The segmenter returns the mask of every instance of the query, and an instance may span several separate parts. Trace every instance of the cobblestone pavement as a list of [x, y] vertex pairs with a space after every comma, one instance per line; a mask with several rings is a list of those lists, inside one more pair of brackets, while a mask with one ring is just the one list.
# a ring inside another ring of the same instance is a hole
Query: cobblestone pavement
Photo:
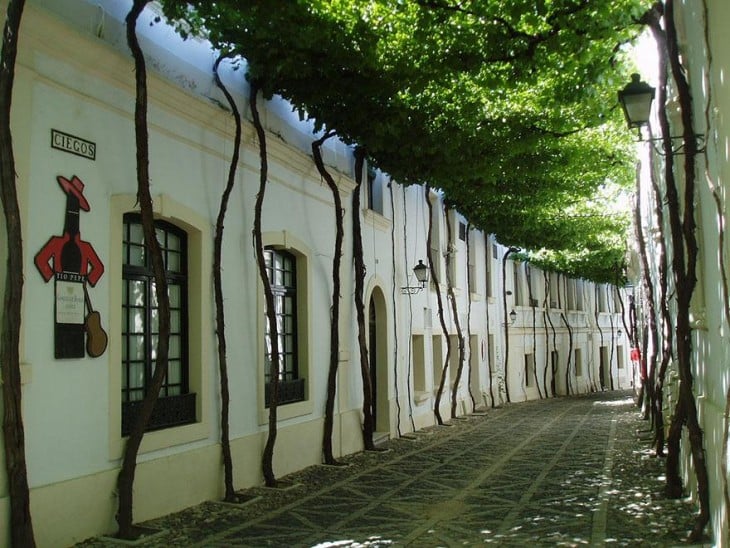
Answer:
[[[293, 546], [348, 547], [403, 545], [423, 547], [491, 544], [505, 546], [564, 545], [672, 546], [681, 543], [692, 522], [694, 506], [686, 500], [667, 500], [663, 495], [663, 460], [652, 457], [641, 431], [647, 424], [640, 420], [629, 392], [607, 392], [585, 396], [518, 403], [452, 421], [450, 426], [433, 427], [411, 436], [388, 441], [383, 452], [367, 452], [343, 459], [349, 466], [313, 466], [283, 479], [287, 489], [250, 488], [240, 492], [246, 502], [235, 506], [212, 501], [144, 524], [164, 531], [145, 540], [141, 546]], [[109, 546], [110, 539], [91, 539], [84, 546]]]

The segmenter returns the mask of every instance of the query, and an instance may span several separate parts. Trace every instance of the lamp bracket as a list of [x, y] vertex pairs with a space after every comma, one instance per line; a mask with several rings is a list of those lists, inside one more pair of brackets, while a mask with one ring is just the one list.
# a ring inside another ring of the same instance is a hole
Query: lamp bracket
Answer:
[[416, 294], [422, 291], [425, 288], [422, 286], [408, 286], [404, 287], [401, 287], [401, 294], [408, 294], [413, 295], [411, 294]]
[[[672, 142], [672, 155], [683, 155], [688, 153], [682, 151], [685, 145], [684, 138], [683, 136], [670, 136], [669, 138]], [[639, 137], [638, 142], [650, 142], [656, 153], [661, 156], [667, 156], [662, 147], [658, 147], [655, 143], [664, 141], [664, 137], [656, 137], [644, 139], [639, 129]], [[705, 138], [704, 134], [694, 134], [693, 136], [695, 140], [697, 149], [695, 153], [698, 154], [704, 153], [706, 149]], [[675, 145], [675, 141], [680, 143]]]

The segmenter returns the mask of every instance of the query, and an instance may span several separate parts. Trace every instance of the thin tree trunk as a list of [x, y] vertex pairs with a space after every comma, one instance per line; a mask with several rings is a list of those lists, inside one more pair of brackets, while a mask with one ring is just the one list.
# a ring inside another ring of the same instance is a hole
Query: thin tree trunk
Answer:
[[12, 546], [34, 547], [35, 543], [29, 501], [29, 491], [25, 450], [24, 427], [22, 417], [22, 393], [20, 373], [20, 337], [23, 282], [23, 266], [22, 231], [16, 184], [16, 173], [10, 121], [12, 97], [19, 32], [25, 1], [21, 0], [10, 0], [8, 4], [0, 60], [0, 154], [0, 196], [2, 200], [7, 239], [7, 254], [2, 323], [2, 332], [0, 336], [0, 373], [3, 401], [3, 441], [8, 482], [10, 538]]
[[447, 233], [447, 242], [450, 249], [448, 255], [447, 267], [446, 271], [448, 300], [450, 300], [453, 318], [458, 338], [458, 364], [456, 373], [453, 381], [451, 403], [451, 419], [456, 418], [456, 409], [457, 405], [458, 389], [463, 369], [465, 358], [464, 338], [461, 328], [454, 289], [454, 280], [451, 279], [450, 270], [450, 266], [455, 260], [454, 254], [456, 249], [452, 249], [452, 228], [446, 202], [444, 202], [444, 212], [446, 221]]
[[[490, 404], [492, 408], [496, 407], [495, 402], [493, 388], [493, 364], [491, 358], [490, 329], [489, 299], [487, 291], [487, 295], [485, 298], [486, 322], [487, 357], [487, 367], [489, 378], [489, 384]], [[491, 265], [491, 247], [487, 236], [485, 236], [487, 243], [486, 248], [486, 256], [485, 261]], [[488, 288], [491, 281], [490, 277], [492, 269], [490, 268], [486, 268], [486, 287]]]
[[470, 345], [470, 358], [469, 362], [467, 383], [468, 385], [468, 391], [472, 404], [472, 413], [475, 413], [477, 407], [474, 395], [472, 389], [472, 381], [474, 373], [472, 365], [474, 360], [471, 354], [472, 350], [471, 345], [471, 313], [472, 309], [471, 288], [471, 276], [469, 272], [470, 244], [470, 226], [467, 222], [466, 235], [467, 276], [467, 283], [466, 292], [468, 300], [467, 317], [467, 324], [466, 329], [467, 333], [466, 338]]
[[152, 264], [159, 315], [159, 326], [156, 363], [150, 384], [146, 388], [139, 413], [135, 421], [125, 447], [121, 469], [117, 481], [119, 504], [117, 520], [119, 526], [118, 537], [131, 540], [135, 535], [133, 524], [133, 489], [137, 454], [167, 371], [170, 327], [170, 308], [168, 290], [161, 249], [157, 240], [154, 222], [153, 207], [149, 183], [149, 147], [147, 117], [147, 93], [145, 60], [137, 38], [136, 27], [138, 18], [148, 0], [135, 0], [126, 18], [127, 42], [134, 58], [136, 77], [135, 123], [137, 180], [137, 198], [139, 202], [145, 243]]
[[667, 370], [672, 357], [673, 339], [672, 325], [668, 303], [668, 271], [664, 222], [664, 205], [656, 175], [654, 164], [654, 155], [649, 155], [650, 167], [650, 177], [654, 201], [654, 211], [659, 231], [659, 236], [656, 246], [657, 252], [656, 257], [659, 280], [659, 310], [661, 319], [662, 335], [662, 355], [656, 378], [656, 383], [653, 391], [655, 410], [656, 442], [656, 456], [664, 456], [665, 432], [663, 393]]
[[533, 343], [532, 350], [534, 370], [533, 370], [536, 386], [538, 390], [539, 399], [543, 399], [543, 395], [540, 386], [536, 365], [537, 361], [536, 359], [537, 353], [536, 354], [537, 347], [536, 340], [537, 336], [536, 329], [536, 300], [533, 296], [533, 290], [531, 280], [531, 270], [525, 262], [525, 271], [527, 283], [529, 304], [532, 310], [532, 337]]
[[225, 328], [225, 316], [222, 275], [222, 247], [225, 218], [230, 196], [234, 186], [240, 153], [240, 144], [242, 132], [242, 123], [240, 113], [234, 99], [220, 79], [218, 68], [224, 56], [219, 56], [214, 65], [213, 70], [215, 82], [228, 101], [235, 124], [234, 148], [229, 167], [228, 179], [221, 200], [216, 225], [216, 230], [214, 240], [214, 262], [213, 266], [214, 294], [216, 309], [216, 333], [218, 345], [218, 357], [220, 380], [221, 402], [221, 441], [224, 471], [224, 500], [230, 502], [235, 501], [235, 489], [233, 483], [233, 468], [229, 434], [229, 405], [230, 401]]
[[432, 281], [433, 281], [437, 298], [438, 314], [442, 332], [446, 338], [447, 347], [447, 351], [435, 400], [434, 408], [434, 412], [437, 424], [444, 425], [440, 412], [440, 403], [442, 396], [448, 369], [451, 351], [451, 345], [447, 326], [445, 322], [443, 302], [440, 290], [438, 275], [435, 268], [432, 251], [433, 208], [429, 198], [430, 192], [430, 185], [425, 185], [425, 198], [427, 206], [429, 219], [427, 237], [427, 257]]
[[[600, 325], [599, 316], [599, 308], [600, 288], [597, 283], [595, 286], [595, 313], [596, 325], [599, 332], [600, 343], [599, 346], [599, 364], [601, 363], [602, 355], [602, 349], [604, 345], [604, 340], [603, 331]], [[605, 390], [605, 371], [601, 370], [599, 366], [599, 384], [602, 392]]]
[[[657, 18], [653, 18], [650, 24], [660, 50], [660, 70], [668, 63], [673, 77], [679, 101], [682, 124], [682, 137], [684, 149], [684, 193], [681, 207], [674, 176], [669, 125], [666, 110], [666, 85], [659, 91], [664, 100], [659, 102], [660, 119], [665, 154], [667, 198], [673, 251], [673, 269], [675, 274], [677, 299], [676, 340], [680, 395], [679, 402], [684, 408], [683, 416], [688, 427], [691, 453], [697, 481], [697, 491], [700, 509], [690, 536], [691, 541], [699, 541], [710, 518], [709, 497], [709, 482], [703, 444], [703, 434], [698, 420], [697, 407], [693, 392], [693, 379], [691, 367], [692, 351], [691, 329], [689, 319], [690, 305], [696, 282], [697, 244], [695, 234], [694, 203], [697, 144], [694, 133], [691, 94], [681, 62], [675, 25], [673, 0], [666, 0], [664, 7], [664, 33]], [[669, 482], [669, 470], [666, 477]]]
[[[593, 376], [592, 368], [589, 364], [586, 368], [588, 378], [589, 390], [592, 392], [596, 392], [597, 390]], [[589, 302], [587, 284], [583, 283], [582, 286], [582, 299], [584, 308], [586, 307], [588, 302]], [[590, 355], [593, 357], [593, 354]], [[592, 359], [591, 364], [592, 366]]]
[[[613, 325], [613, 310], [608, 298], [610, 285], [606, 285], [606, 305], [608, 308], [608, 322], [611, 335], [610, 342], [611, 340], [610, 350], [608, 357], [608, 376], [609, 384], [612, 390], [614, 389], [613, 382], [613, 356], [615, 348], [615, 345], [613, 341], [614, 334]], [[613, 295], [611, 295], [611, 302], [613, 299]]]
[[[568, 395], [573, 394], [573, 390], [570, 375], [570, 367], [573, 351], [573, 334], [571, 326], [563, 309], [562, 305], [562, 301], [560, 297], [560, 276], [559, 274], [558, 283], [558, 299], [561, 318], [568, 332], [569, 340], [569, 346], [566, 364], [565, 381], [566, 379], [566, 391]], [[566, 291], [567, 289], [567, 277], [562, 276], [566, 283]], [[567, 302], [567, 295], [566, 300]]]
[[[401, 410], [399, 390], [398, 371], [399, 343], [399, 330], [397, 298], [397, 278], [395, 265], [397, 261], [396, 254], [396, 217], [394, 198], [393, 183], [392, 178], [388, 184], [391, 208], [391, 252], [392, 260], [391, 297], [391, 302], [393, 309], [393, 334], [394, 340], [393, 361], [394, 386], [396, 409], [396, 431], [399, 438], [402, 434], [401, 427]], [[410, 405], [410, 365], [407, 363], [408, 371], [407, 381], [408, 399]]]
[[[647, 415], [650, 409], [656, 411], [656, 398], [654, 392], [654, 382], [656, 365], [658, 341], [654, 288], [651, 278], [651, 272], [648, 257], [647, 246], [641, 219], [641, 207], [640, 166], [637, 166], [636, 188], [635, 192], [634, 223], [635, 237], [638, 244], [639, 252], [642, 268], [642, 284], [644, 291], [648, 324], [647, 329], [651, 342], [651, 356], [642, 355], [642, 359], [646, 360], [648, 366], [641, 368], [642, 394], [649, 402], [644, 405], [645, 413], [644, 418], [649, 419]], [[656, 412], [653, 412], [651, 416], [655, 429], [655, 443], [659, 433]]]
[[337, 376], [339, 361], [339, 328], [341, 289], [341, 264], [344, 234], [342, 200], [335, 180], [325, 167], [321, 152], [321, 146], [329, 138], [333, 136], [335, 132], [328, 132], [321, 138], [312, 143], [312, 151], [315, 164], [321, 176], [325, 181], [333, 196], [335, 215], [335, 242], [332, 269], [332, 277], [333, 283], [330, 326], [330, 350], [323, 438], [323, 458], [325, 463], [333, 465], [337, 463], [333, 453], [332, 441], [334, 422], [334, 407], [337, 389]]
[[545, 285], [545, 295], [543, 303], [543, 325], [545, 332], [545, 364], [543, 372], [543, 385], [545, 392], [545, 397], [549, 398], [550, 395], [548, 390], [547, 377], [547, 373], [550, 366], [551, 354], [549, 344], [549, 326], [547, 318], [549, 301], [547, 278], [547, 272], [543, 272], [543, 276]]
[[266, 133], [260, 119], [257, 103], [259, 87], [255, 81], [251, 83], [249, 102], [254, 126], [259, 142], [260, 169], [259, 188], [255, 204], [255, 211], [253, 233], [253, 240], [259, 276], [263, 286], [267, 321], [269, 332], [268, 344], [270, 345], [269, 411], [267, 440], [262, 455], [262, 471], [266, 486], [275, 487], [277, 482], [273, 467], [273, 457], [277, 434], [278, 423], [277, 414], [279, 398], [280, 353], [279, 344], [279, 336], [274, 298], [270, 280], [267, 272], [262, 230], [262, 212], [268, 179], [268, 167]]
[[509, 329], [510, 327], [507, 309], [506, 273], [506, 265], [509, 255], [517, 251], [517, 248], [509, 247], [503, 256], [502, 265], [502, 280], [503, 290], [502, 294], [504, 323], [505, 339], [504, 356], [504, 381], [506, 401], [510, 403], [508, 366], [509, 350]]
[[[408, 398], [409, 418], [411, 425], [412, 431], [416, 431], [415, 423], [413, 415], [413, 398], [411, 392], [411, 377], [413, 368], [412, 359], [412, 352], [413, 340], [409, 335], [408, 354], [407, 364], [408, 372], [407, 384], [408, 390]], [[407, 240], [407, 229], [408, 225], [406, 191], [406, 187], [402, 185], [403, 207], [403, 245], [404, 265], [408, 265]], [[411, 294], [408, 292], [409, 312], [409, 316], [408, 333], [411, 334], [413, 330], [412, 325], [413, 315]]]
[[[551, 383], [551, 392], [553, 397], [557, 397], [556, 378], [555, 364], [552, 358], [552, 352], [557, 352], [557, 333], [548, 310], [546, 317], [547, 321], [550, 326], [552, 333], [552, 340], [553, 344], [550, 359]], [[546, 295], [549, 291], [549, 274], [545, 271]]]
[[376, 450], [373, 438], [375, 427], [372, 408], [373, 402], [369, 358], [366, 337], [364, 293], [365, 267], [362, 240], [362, 231], [360, 217], [360, 200], [363, 178], [362, 174], [366, 152], [361, 148], [355, 148], [355, 173], [356, 185], [353, 191], [352, 205], [353, 217], [353, 258], [355, 274], [355, 302], [358, 333], [358, 344], [360, 352], [360, 367], [363, 386], [363, 439], [365, 450]]

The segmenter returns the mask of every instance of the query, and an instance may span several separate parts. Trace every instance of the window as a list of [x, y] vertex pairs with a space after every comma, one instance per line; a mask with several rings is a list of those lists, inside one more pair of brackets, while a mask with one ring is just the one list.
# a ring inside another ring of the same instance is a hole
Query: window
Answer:
[[382, 185], [378, 179], [378, 175], [374, 167], [368, 165], [367, 172], [367, 187], [366, 204], [367, 208], [376, 212], [382, 215], [383, 213], [383, 190]]
[[570, 278], [566, 278], [566, 292], [567, 310], [576, 310], [575, 297], [575, 280]]
[[580, 377], [584, 375], [583, 374], [582, 353], [580, 349], [574, 349], [575, 369], [575, 373], [576, 377]]
[[467, 226], [465, 222], [459, 221], [458, 224], [458, 239], [465, 242], [467, 237]]
[[485, 269], [486, 291], [487, 297], [493, 297], [492, 271], [493, 273], [492, 262], [494, 258], [494, 253], [495, 245], [490, 243], [491, 238], [485, 235]]
[[623, 346], [619, 344], [616, 348], [617, 358], [617, 368], [619, 369], [623, 369], [624, 367], [624, 353]]
[[414, 380], [414, 390], [417, 392], [422, 392], [426, 391], [425, 349], [424, 336], [422, 335], [412, 335], [412, 356]]
[[[156, 298], [154, 276], [149, 256], [146, 251], [140, 214], [125, 214], [123, 224], [123, 239], [121, 353], [122, 373], [121, 386], [122, 418], [121, 423], [122, 435], [127, 435], [131, 431], [147, 387], [151, 381], [155, 366], [159, 324], [159, 313]], [[155, 221], [156, 233], [162, 251], [170, 303], [170, 331], [168, 369], [152, 416], [148, 425], [148, 430], [154, 430], [195, 422], [195, 394], [189, 394], [188, 356], [187, 255], [187, 236], [185, 231], [165, 221]]]
[[513, 262], [513, 288], [514, 304], [518, 306], [524, 305], [523, 290], [522, 292], [521, 282], [520, 267], [521, 263], [517, 262]]
[[529, 306], [534, 307], [539, 306], [539, 290], [537, 282], [538, 276], [538, 272], [529, 265], [525, 265], [525, 272], [528, 289], [529, 301]]
[[598, 303], [598, 312], [608, 312], [607, 298], [605, 286], [601, 285], [597, 285], [596, 288]]
[[558, 278], [557, 273], [551, 272], [549, 276], [549, 294], [550, 308], [558, 308], [559, 303], [558, 282]]
[[536, 386], [535, 380], [535, 365], [534, 354], [530, 353], [524, 355], [524, 367], [525, 383], [526, 387], [532, 387]]
[[432, 335], [432, 366], [433, 384], [434, 390], [439, 386], [444, 364], [444, 356], [442, 336], [440, 335]]
[[432, 225], [430, 247], [431, 254], [433, 262], [433, 268], [438, 278], [437, 281], [432, 275], [430, 280], [434, 285], [436, 281], [441, 284], [444, 284], [442, 264], [444, 260], [444, 256], [442, 252], [442, 226], [441, 203], [436, 195], [432, 194], [429, 198], [431, 201], [432, 206], [431, 221]]
[[576, 290], [576, 295], [575, 304], [576, 310], [583, 310], [583, 297], [584, 285], [583, 280], [577, 280], [575, 284]]
[[477, 239], [476, 232], [472, 231], [471, 235], [467, 235], [470, 239], [468, 240], [467, 267], [467, 281], [469, 289], [471, 293], [480, 294], [481, 285], [477, 276], [476, 251], [477, 253]]
[[451, 383], [452, 387], [455, 384], [457, 376], [459, 364], [459, 358], [460, 354], [459, 345], [459, 337], [456, 335], [449, 335], [449, 341], [451, 348], [448, 365], [449, 369]]
[[[279, 366], [278, 376], [279, 382], [279, 405], [304, 400], [304, 379], [299, 376], [297, 334], [297, 277], [295, 256], [283, 250], [268, 248], [265, 252], [267, 274], [273, 294], [278, 334]], [[268, 320], [265, 320], [265, 401], [267, 406], [270, 400], [269, 385], [271, 378], [271, 350], [269, 326]]]

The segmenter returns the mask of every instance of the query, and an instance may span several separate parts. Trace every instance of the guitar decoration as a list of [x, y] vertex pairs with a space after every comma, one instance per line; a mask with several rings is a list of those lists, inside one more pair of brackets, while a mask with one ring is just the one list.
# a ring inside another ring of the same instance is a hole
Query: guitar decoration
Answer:
[[90, 243], [80, 239], [80, 211], [90, 212], [90, 206], [83, 194], [84, 184], [75, 174], [70, 180], [62, 176], [58, 176], [57, 181], [66, 196], [66, 210], [63, 234], [59, 236], [51, 236], [35, 257], [34, 263], [46, 283], [54, 277], [55, 293], [54, 355], [56, 359], [68, 358], [82, 358], [87, 352], [90, 357], [98, 357], [104, 353], [107, 343], [107, 336], [102, 327], [99, 313], [92, 309], [86, 284], [94, 287], [104, 273], [104, 266]]
[[108, 336], [101, 324], [101, 317], [99, 312], [93, 309], [86, 285], [84, 283], [84, 292], [86, 307], [88, 311], [85, 321], [85, 329], [87, 334], [86, 345], [86, 351], [89, 356], [93, 358], [101, 356], [106, 349], [108, 341]]

